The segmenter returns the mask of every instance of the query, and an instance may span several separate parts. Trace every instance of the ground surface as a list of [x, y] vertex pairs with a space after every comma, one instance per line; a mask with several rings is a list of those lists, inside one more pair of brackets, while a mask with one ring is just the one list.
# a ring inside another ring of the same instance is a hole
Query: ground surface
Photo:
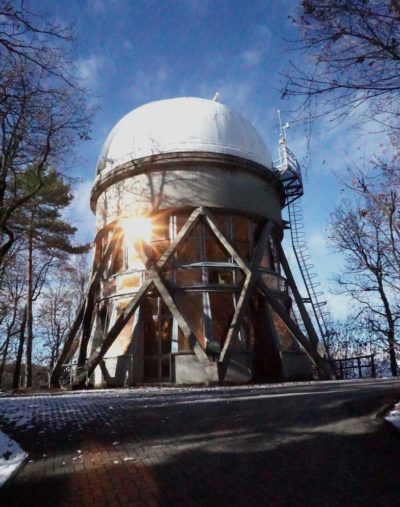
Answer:
[[400, 382], [392, 380], [363, 381], [305, 384], [277, 387], [256, 386], [206, 389], [147, 389], [77, 392], [68, 394], [0, 398], [0, 426], [29, 453], [29, 462], [0, 491], [0, 505], [9, 506], [200, 506], [400, 506], [400, 435], [383, 418], [383, 411], [400, 398]]
[[16, 442], [2, 432], [0, 430], [0, 487], [15, 473], [16, 473], [21, 466], [25, 462], [27, 455], [20, 447]]

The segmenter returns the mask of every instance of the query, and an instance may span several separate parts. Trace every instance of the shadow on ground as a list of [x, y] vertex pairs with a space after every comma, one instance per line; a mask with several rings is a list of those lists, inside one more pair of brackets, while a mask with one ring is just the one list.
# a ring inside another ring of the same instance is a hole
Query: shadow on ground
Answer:
[[[10, 506], [112, 505], [287, 506], [399, 506], [400, 452], [400, 436], [376, 415], [398, 397], [398, 384], [394, 384], [382, 390], [374, 385], [363, 384], [362, 388], [329, 386], [268, 391], [235, 390], [204, 396], [188, 393], [147, 396], [132, 402], [124, 396], [104, 404], [104, 398], [91, 397], [91, 403], [103, 406], [94, 410], [95, 417], [73, 418], [59, 431], [45, 423], [26, 431], [8, 426], [8, 430], [23, 447], [30, 452], [34, 462], [0, 491], [0, 504]], [[70, 460], [79, 448], [84, 456], [80, 465], [62, 467], [59, 460]]]

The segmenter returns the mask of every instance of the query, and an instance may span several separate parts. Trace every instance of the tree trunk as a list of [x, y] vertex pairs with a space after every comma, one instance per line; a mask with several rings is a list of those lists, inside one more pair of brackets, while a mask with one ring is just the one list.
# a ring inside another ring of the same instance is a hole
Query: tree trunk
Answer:
[[395, 339], [394, 332], [391, 328], [388, 333], [389, 353], [391, 372], [392, 376], [396, 377], [397, 375], [398, 377], [398, 371], [396, 355], [395, 346]]
[[16, 298], [15, 303], [13, 310], [13, 314], [11, 322], [7, 325], [7, 334], [6, 339], [4, 345], [4, 349], [2, 354], [2, 358], [0, 368], [0, 386], [2, 382], [2, 377], [4, 372], [8, 354], [9, 347], [13, 329], [15, 324], [17, 313], [17, 302], [18, 300]]
[[25, 336], [25, 332], [27, 317], [27, 308], [25, 304], [25, 306], [21, 325], [19, 341], [18, 349], [16, 359], [14, 370], [12, 388], [14, 389], [18, 389], [19, 385], [21, 367], [24, 347]]
[[28, 255], [27, 278], [27, 299], [26, 303], [27, 313], [27, 332], [26, 355], [25, 387], [29, 388], [32, 387], [32, 356], [33, 334], [33, 321], [32, 302], [33, 296], [32, 292], [33, 288], [33, 242], [32, 231], [30, 230], [28, 238]]
[[391, 369], [392, 376], [397, 377], [398, 375], [396, 354], [395, 347], [396, 342], [395, 335], [395, 324], [389, 303], [384, 290], [383, 284], [382, 277], [377, 275], [377, 278], [379, 293], [384, 306], [386, 319], [388, 328], [387, 335], [389, 350], [390, 365]]
[[9, 345], [10, 339], [10, 329], [7, 329], [7, 336], [4, 344], [4, 348], [2, 354], [2, 358], [0, 366], [0, 385], [1, 387], [3, 373], [4, 373], [5, 366], [7, 358]]

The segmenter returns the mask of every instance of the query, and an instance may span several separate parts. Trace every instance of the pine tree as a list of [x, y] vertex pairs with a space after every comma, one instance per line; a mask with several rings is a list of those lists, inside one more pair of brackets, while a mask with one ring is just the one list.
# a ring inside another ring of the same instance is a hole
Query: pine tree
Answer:
[[39, 178], [41, 186], [35, 195], [15, 214], [14, 229], [26, 246], [26, 285], [27, 285], [23, 324], [21, 330], [13, 381], [13, 388], [18, 388], [22, 361], [23, 351], [26, 347], [26, 387], [32, 387], [33, 314], [33, 303], [38, 297], [45, 281], [50, 268], [58, 262], [63, 262], [67, 254], [78, 254], [86, 252], [90, 246], [86, 245], [74, 246], [72, 242], [76, 229], [62, 217], [62, 211], [72, 202], [71, 184], [52, 168], [46, 168], [45, 173], [38, 173], [33, 166], [20, 176], [19, 181], [15, 183], [17, 190], [26, 193], [32, 188], [37, 188]]
[[93, 111], [87, 104], [88, 93], [76, 77], [74, 70], [71, 41], [72, 35], [70, 29], [51, 20], [46, 14], [34, 9], [37, 2], [31, 2], [29, 9], [23, 1], [0, 0], [0, 197], [0, 269], [18, 236], [13, 228], [16, 219], [15, 214], [40, 190], [41, 182], [36, 186], [30, 186], [28, 194], [19, 191], [16, 195], [10, 190], [20, 175], [34, 165], [38, 174], [46, 175], [46, 168], [51, 161], [59, 168], [67, 169], [77, 142], [88, 139], [88, 130]]

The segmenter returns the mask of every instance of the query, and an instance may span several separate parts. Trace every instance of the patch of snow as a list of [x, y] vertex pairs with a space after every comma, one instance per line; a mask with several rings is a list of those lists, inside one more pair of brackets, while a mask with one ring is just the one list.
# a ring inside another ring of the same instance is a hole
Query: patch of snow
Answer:
[[[335, 393], [345, 389], [347, 393], [354, 389], [369, 389], [372, 383], [375, 389], [379, 388], [386, 389], [388, 384], [392, 382], [398, 384], [398, 380], [382, 381], [381, 387], [374, 381], [364, 380], [324, 382], [324, 389], [315, 389], [319, 384], [315, 382], [281, 383], [264, 385], [196, 387], [159, 387], [147, 386], [138, 388], [77, 391], [62, 393], [43, 393], [25, 396], [14, 396], [0, 397], [0, 411], [3, 421], [21, 431], [36, 431], [40, 440], [45, 435], [65, 431], [65, 440], [73, 440], [73, 435], [82, 431], [91, 424], [101, 424], [109, 436], [110, 444], [118, 447], [118, 432], [114, 431], [113, 424], [109, 421], [112, 414], [130, 410], [135, 406], [140, 408], [141, 413], [147, 409], [152, 410], [172, 405], [183, 408], [191, 404], [208, 403], [224, 403], [227, 407], [232, 401], [259, 400], [266, 398], [313, 396], [319, 393]], [[162, 413], [159, 420], [166, 426], [169, 422], [169, 417]], [[82, 449], [77, 449], [76, 456], [82, 455]], [[242, 414], [237, 414], [238, 421]]]
[[28, 456], [20, 447], [18, 444], [2, 432], [0, 430], [0, 487], [4, 484], [6, 480], [10, 478], [19, 468]]
[[385, 419], [395, 427], [400, 430], [400, 403], [399, 403], [394, 406], [394, 407], [385, 417]]

